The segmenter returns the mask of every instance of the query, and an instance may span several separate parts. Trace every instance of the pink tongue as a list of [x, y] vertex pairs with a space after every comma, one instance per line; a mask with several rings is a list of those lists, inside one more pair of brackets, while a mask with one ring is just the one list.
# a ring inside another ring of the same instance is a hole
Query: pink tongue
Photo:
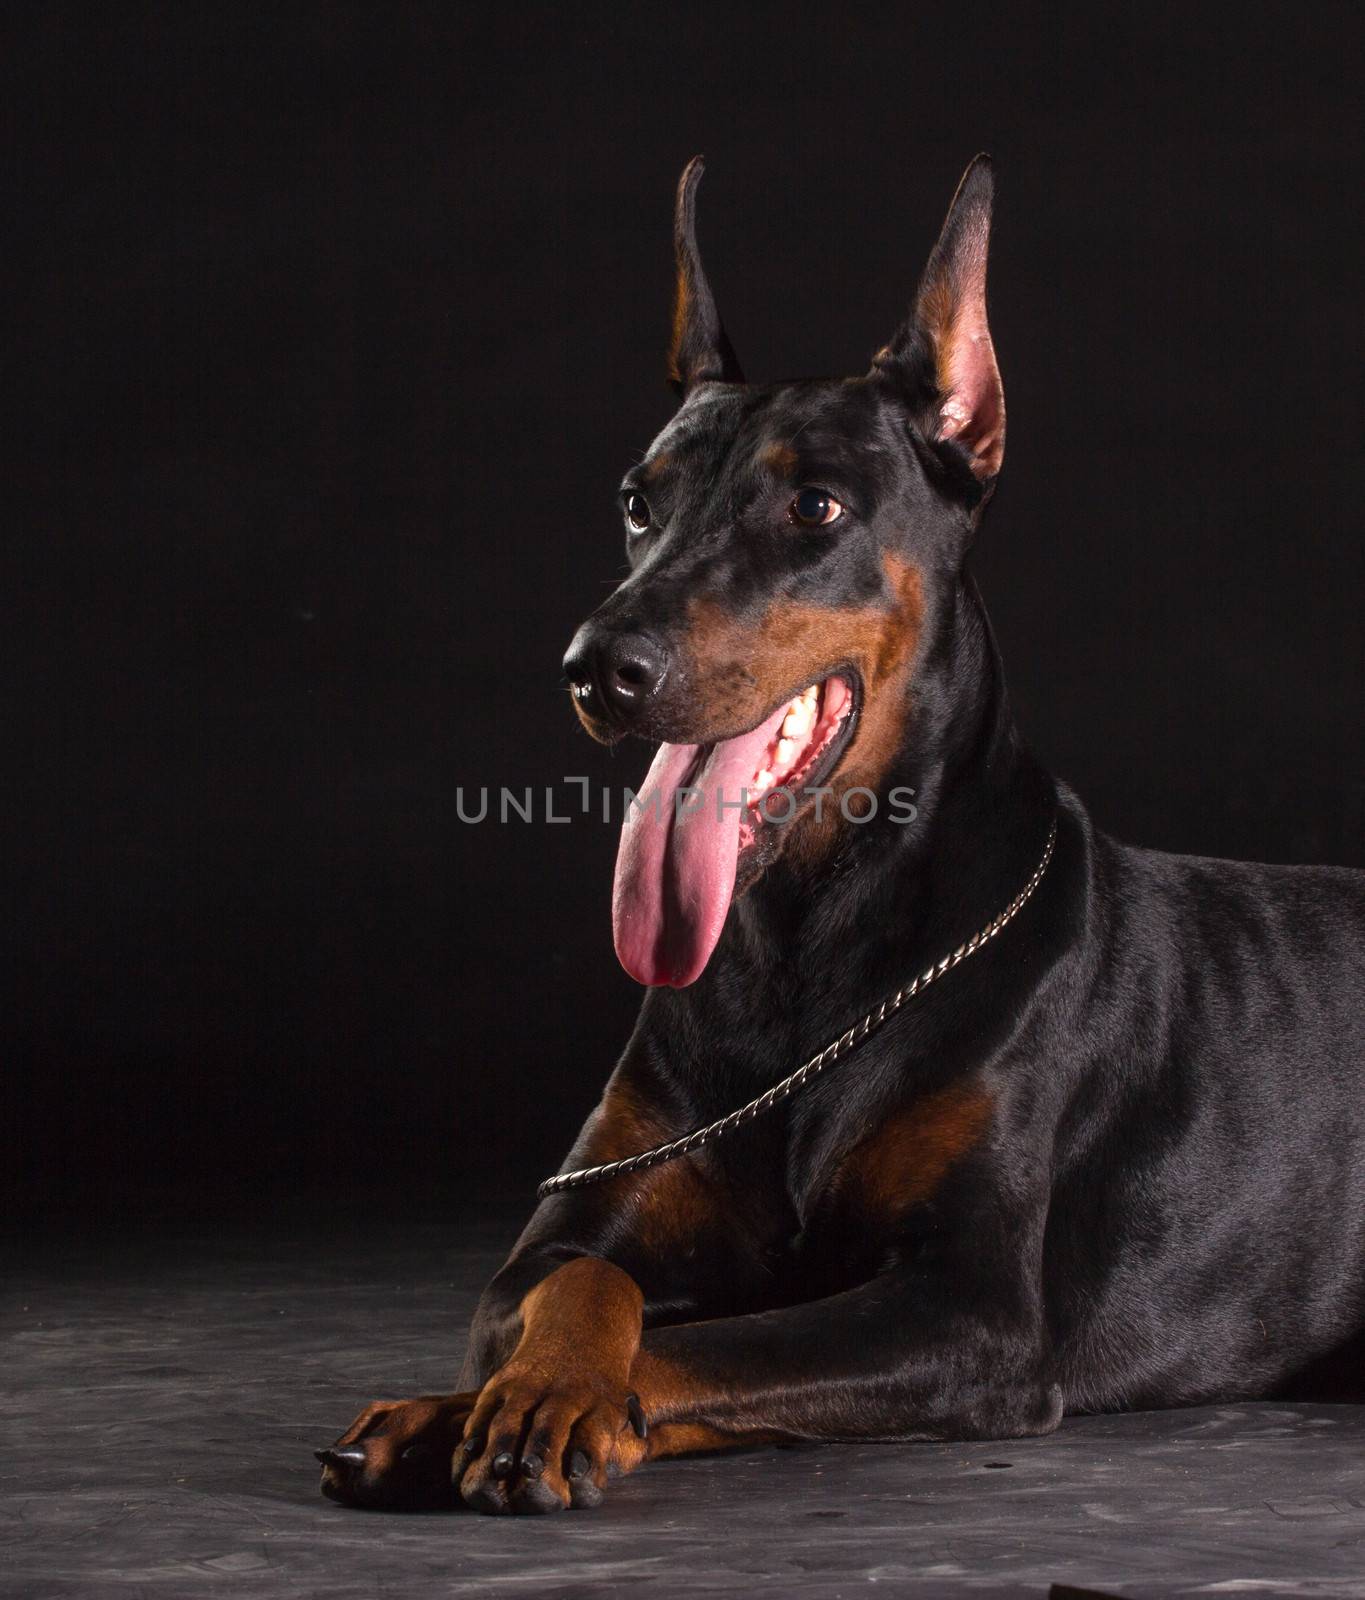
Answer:
[[[613, 892], [613, 919], [616, 952], [625, 970], [641, 984], [681, 987], [693, 982], [703, 970], [722, 931], [735, 883], [741, 821], [741, 790], [752, 789], [753, 777], [786, 712], [785, 706], [754, 731], [715, 745], [698, 771], [703, 746], [661, 744], [645, 780], [638, 805], [628, 808], [620, 839]], [[697, 791], [677, 797], [680, 786]]]

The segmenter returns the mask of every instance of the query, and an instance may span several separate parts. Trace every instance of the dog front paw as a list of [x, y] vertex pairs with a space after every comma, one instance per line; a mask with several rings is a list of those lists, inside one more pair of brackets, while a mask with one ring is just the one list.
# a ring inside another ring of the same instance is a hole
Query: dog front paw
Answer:
[[486, 1384], [469, 1419], [461, 1449], [463, 1465], [456, 1468], [459, 1493], [467, 1505], [485, 1514], [542, 1514], [567, 1509], [589, 1509], [601, 1504], [607, 1479], [631, 1470], [645, 1458], [645, 1422], [635, 1396], [623, 1393], [610, 1381], [589, 1373], [557, 1378], [509, 1364]]
[[377, 1401], [366, 1407], [334, 1444], [314, 1453], [322, 1465], [321, 1491], [327, 1497], [347, 1506], [398, 1509], [417, 1509], [459, 1504], [453, 1476], [466, 1462], [458, 1452], [465, 1427], [478, 1395], [471, 1392], [445, 1396], [427, 1396], [401, 1401]]

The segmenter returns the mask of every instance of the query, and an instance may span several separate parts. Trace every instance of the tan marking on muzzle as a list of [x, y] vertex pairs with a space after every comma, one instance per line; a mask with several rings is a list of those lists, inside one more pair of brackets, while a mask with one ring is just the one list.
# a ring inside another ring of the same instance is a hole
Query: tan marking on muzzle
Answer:
[[[902, 742], [910, 709], [910, 680], [923, 625], [924, 607], [923, 581], [919, 568], [890, 552], [882, 559], [891, 603], [852, 608], [824, 608], [788, 601], [775, 602], [756, 623], [732, 615], [710, 600], [693, 602], [683, 643], [690, 661], [695, 721], [721, 727], [751, 726], [767, 713], [776, 701], [848, 663], [859, 671], [863, 692], [858, 726], [830, 784], [835, 793], [824, 805], [819, 823], [810, 810], [794, 824], [787, 848], [818, 850], [828, 843], [839, 823], [839, 798], [852, 787], [877, 790]], [[857, 796], [848, 807], [857, 810]]]

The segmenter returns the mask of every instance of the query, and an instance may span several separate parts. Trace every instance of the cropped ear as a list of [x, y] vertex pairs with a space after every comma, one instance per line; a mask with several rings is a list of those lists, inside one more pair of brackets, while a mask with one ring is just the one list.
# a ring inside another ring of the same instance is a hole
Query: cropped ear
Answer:
[[701, 263], [695, 235], [695, 195], [705, 168], [700, 155], [690, 160], [678, 183], [674, 229], [677, 277], [672, 340], [668, 361], [669, 382], [681, 397], [697, 385], [709, 381], [744, 383], [743, 375], [720, 320]]
[[911, 315], [875, 359], [874, 369], [899, 376], [912, 389], [928, 390], [927, 436], [932, 440], [953, 441], [966, 451], [973, 474], [988, 493], [1004, 459], [1005, 411], [1003, 389], [987, 321], [986, 282], [993, 190], [991, 160], [978, 154], [964, 174], [922, 278]]

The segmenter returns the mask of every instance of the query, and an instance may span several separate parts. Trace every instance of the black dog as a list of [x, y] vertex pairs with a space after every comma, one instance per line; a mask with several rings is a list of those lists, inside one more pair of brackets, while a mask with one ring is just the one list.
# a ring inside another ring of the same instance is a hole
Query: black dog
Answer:
[[[618, 952], [649, 992], [628, 1048], [568, 1160], [574, 1170], [625, 1162], [552, 1187], [481, 1303], [458, 1395], [373, 1405], [323, 1457], [325, 1492], [350, 1504], [398, 1504], [457, 1498], [488, 1512], [596, 1504], [608, 1474], [666, 1454], [777, 1440], [984, 1438], [1046, 1433], [1068, 1412], [1263, 1397], [1332, 1367], [1359, 1382], [1365, 1317], [1365, 874], [1172, 857], [1121, 845], [1095, 831], [1080, 801], [1040, 769], [1020, 743], [967, 555], [1002, 461], [1006, 416], [984, 305], [992, 181], [984, 158], [965, 175], [907, 321], [860, 379], [745, 385], [701, 274], [692, 221], [699, 162], [683, 174], [677, 212], [679, 285], [671, 374], [684, 403], [621, 491], [633, 572], [579, 633], [565, 662], [577, 710], [595, 737], [665, 740], [623, 838], [614, 899]], [[725, 1117], [833, 1040], [780, 1109], [646, 1165], [627, 1159]]]

